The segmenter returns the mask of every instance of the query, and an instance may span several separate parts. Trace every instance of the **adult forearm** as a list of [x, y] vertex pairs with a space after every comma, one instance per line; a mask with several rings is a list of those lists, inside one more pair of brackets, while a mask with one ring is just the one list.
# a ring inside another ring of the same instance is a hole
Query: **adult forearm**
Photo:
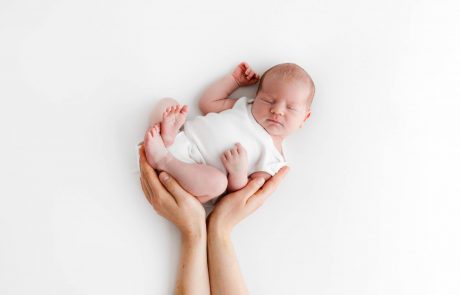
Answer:
[[232, 243], [230, 238], [230, 234], [226, 233], [220, 232], [210, 224], [208, 228], [208, 254], [209, 274], [211, 289], [211, 293], [214, 295], [226, 294], [227, 295], [242, 295], [249, 294], [244, 281]]
[[194, 295], [210, 295], [210, 290], [207, 261], [207, 256], [206, 249], [207, 245], [206, 230], [202, 230], [204, 231], [198, 235], [182, 235], [181, 252], [176, 284], [175, 293], [177, 295], [187, 294]]

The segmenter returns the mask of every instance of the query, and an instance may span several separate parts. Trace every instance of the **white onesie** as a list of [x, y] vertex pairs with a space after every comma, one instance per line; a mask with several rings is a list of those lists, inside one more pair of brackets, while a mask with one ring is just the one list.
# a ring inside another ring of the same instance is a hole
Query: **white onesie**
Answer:
[[253, 116], [251, 111], [253, 99], [249, 99], [246, 97], [242, 97], [237, 100], [232, 109], [225, 110], [219, 113], [209, 113], [205, 116], [199, 116], [191, 120], [185, 122], [183, 130], [177, 134], [174, 144], [167, 149], [179, 160], [189, 163], [207, 164], [215, 167], [225, 174], [227, 173], [220, 157], [227, 150], [231, 148], [238, 142], [246, 149], [248, 158], [248, 175], [258, 171], [262, 171], [273, 175], [282, 167], [286, 165], [285, 159], [276, 148], [270, 136], [263, 127], [259, 125]]

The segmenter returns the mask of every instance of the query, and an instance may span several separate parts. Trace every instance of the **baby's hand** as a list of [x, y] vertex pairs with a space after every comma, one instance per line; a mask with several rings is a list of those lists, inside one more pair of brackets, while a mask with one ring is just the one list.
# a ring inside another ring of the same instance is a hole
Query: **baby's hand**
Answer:
[[257, 83], [259, 79], [259, 75], [253, 71], [250, 67], [247, 62], [241, 62], [233, 72], [232, 75], [235, 80], [239, 86], [248, 86]]

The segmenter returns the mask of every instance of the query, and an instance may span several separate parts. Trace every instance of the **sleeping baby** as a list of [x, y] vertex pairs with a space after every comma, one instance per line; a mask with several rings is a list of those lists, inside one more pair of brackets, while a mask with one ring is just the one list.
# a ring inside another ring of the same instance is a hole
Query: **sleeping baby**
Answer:
[[310, 108], [315, 91], [314, 83], [306, 71], [297, 65], [290, 63], [278, 64], [267, 70], [262, 76], [254, 99], [243, 97], [237, 99], [229, 97], [238, 87], [253, 85], [259, 81], [259, 75], [253, 71], [247, 63], [243, 62], [236, 67], [232, 74], [227, 75], [210, 86], [200, 99], [199, 106], [204, 115], [186, 121], [188, 107], [177, 104], [169, 106], [164, 110], [161, 121], [151, 125], [144, 138], [144, 142], [147, 160], [152, 167], [160, 171], [165, 171], [177, 180], [183, 188], [196, 197], [203, 203], [217, 197], [226, 191], [232, 192], [245, 186], [249, 178], [262, 177], [267, 180], [286, 164], [283, 146], [283, 142], [288, 136], [301, 127], [310, 115]]

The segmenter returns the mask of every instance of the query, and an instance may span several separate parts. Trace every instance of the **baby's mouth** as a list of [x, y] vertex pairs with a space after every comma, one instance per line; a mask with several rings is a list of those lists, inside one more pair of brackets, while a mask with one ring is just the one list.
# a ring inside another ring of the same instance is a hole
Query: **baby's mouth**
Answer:
[[266, 120], [272, 123], [274, 123], [281, 126], [284, 126], [282, 123], [276, 120], [272, 119], [268, 119]]

